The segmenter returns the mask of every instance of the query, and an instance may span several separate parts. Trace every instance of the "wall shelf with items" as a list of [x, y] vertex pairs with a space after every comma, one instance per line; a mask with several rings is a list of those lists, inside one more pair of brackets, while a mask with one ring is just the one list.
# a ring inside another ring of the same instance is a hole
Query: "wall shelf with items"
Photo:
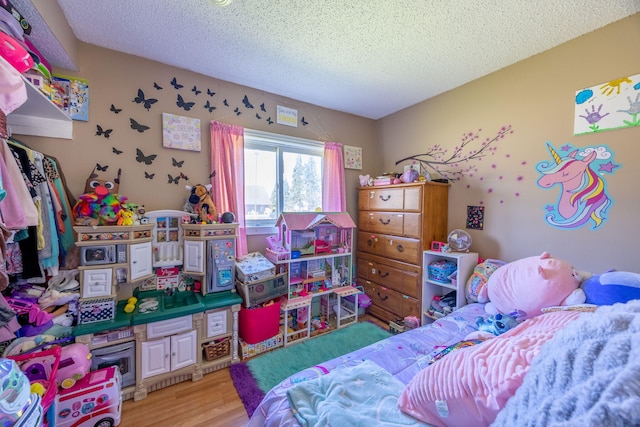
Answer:
[[[440, 317], [431, 308], [432, 299], [436, 296], [444, 296], [452, 291], [456, 291], [456, 296], [455, 305], [451, 308], [454, 310], [466, 305], [465, 286], [474, 269], [477, 264], [479, 254], [471, 252], [467, 253], [457, 252], [452, 252], [448, 253], [433, 251], [423, 251], [422, 285], [422, 325], [430, 322]], [[449, 273], [439, 273], [438, 269], [432, 269], [432, 273], [429, 272], [429, 266], [433, 263], [440, 263], [441, 261], [443, 268], [455, 268], [455, 274]], [[453, 276], [453, 281], [449, 276]]]
[[[52, 102], [36, 87], [23, 76], [23, 80], [25, 84], [27, 93], [27, 101], [14, 111], [7, 116], [7, 123], [12, 134], [27, 135], [68, 139], [72, 139], [73, 135], [73, 123], [72, 119]], [[0, 60], [10, 67], [10, 65], [0, 56]]]

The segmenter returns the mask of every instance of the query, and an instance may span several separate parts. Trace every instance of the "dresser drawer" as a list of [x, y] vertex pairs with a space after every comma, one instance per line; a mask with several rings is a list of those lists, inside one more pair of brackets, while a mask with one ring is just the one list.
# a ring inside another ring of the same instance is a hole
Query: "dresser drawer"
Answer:
[[370, 259], [362, 258], [358, 258], [357, 263], [357, 273], [358, 277], [384, 285], [406, 295], [418, 298], [420, 294], [420, 274], [415, 272], [402, 270]]
[[371, 298], [372, 306], [378, 307], [389, 313], [393, 319], [399, 318], [403, 318], [407, 316], [415, 316], [420, 318], [420, 304], [418, 299], [402, 294], [386, 287], [380, 285], [374, 282], [357, 279], [358, 285], [362, 286], [366, 294]]
[[375, 211], [359, 211], [359, 228], [364, 231], [409, 237], [420, 238], [421, 234], [421, 221], [422, 215], [418, 213], [379, 212]]
[[392, 210], [390, 211], [403, 210], [420, 211], [422, 204], [422, 195], [423, 185], [409, 186], [379, 187], [372, 187], [360, 190], [358, 194], [358, 206], [359, 210], [378, 210], [383, 211]]
[[360, 231], [358, 233], [358, 250], [380, 256], [386, 257], [413, 264], [421, 264], [422, 246], [420, 240]]

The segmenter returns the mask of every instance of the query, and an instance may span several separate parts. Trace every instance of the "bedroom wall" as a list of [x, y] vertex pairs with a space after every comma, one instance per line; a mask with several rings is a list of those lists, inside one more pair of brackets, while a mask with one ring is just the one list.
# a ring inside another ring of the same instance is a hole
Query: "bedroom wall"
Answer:
[[[55, 70], [61, 74], [80, 77], [88, 80], [90, 93], [89, 122], [74, 121], [73, 140], [67, 140], [16, 135], [15, 137], [37, 150], [55, 157], [60, 161], [71, 191], [76, 198], [83, 192], [86, 179], [95, 165], [108, 166], [107, 176], [114, 176], [118, 168], [122, 169], [120, 192], [134, 202], [144, 204], [147, 210], [164, 209], [181, 209], [188, 193], [184, 188], [185, 180], [169, 183], [169, 175], [174, 178], [183, 172], [193, 184], [209, 182], [210, 168], [210, 142], [209, 125], [212, 120], [241, 125], [247, 128], [322, 141], [336, 141], [348, 145], [363, 147], [364, 154], [363, 162], [373, 169], [381, 161], [375, 148], [375, 121], [327, 109], [212, 78], [186, 70], [164, 65], [138, 57], [80, 43], [79, 51], [80, 71]], [[162, 148], [162, 112], [201, 119], [202, 147], [200, 152]], [[298, 119], [304, 117], [308, 125], [298, 124], [297, 128], [276, 124], [276, 104], [298, 109]], [[138, 89], [142, 89], [145, 99], [151, 98], [158, 99], [148, 110], [134, 100], [138, 95]], [[359, 171], [346, 170], [346, 185], [350, 190], [357, 186]], [[265, 236], [255, 236], [249, 240], [249, 250], [263, 250]], [[348, 211], [355, 215], [357, 207], [356, 192], [350, 191], [347, 198]], [[189, 112], [177, 106], [177, 94], [182, 95], [184, 102], [196, 102]], [[136, 149], [140, 149], [144, 157], [157, 156], [149, 165], [137, 161]], [[131, 118], [150, 128], [142, 133], [131, 128]], [[105, 131], [112, 128], [109, 138], [97, 134], [98, 124]], [[173, 78], [185, 87], [177, 90], [170, 84]], [[247, 108], [242, 101], [245, 95], [254, 108]], [[117, 114], [111, 111], [111, 105], [122, 110]], [[197, 95], [191, 90], [194, 86], [203, 93]], [[216, 110], [204, 109], [206, 101]], [[182, 163], [182, 167], [174, 166], [173, 159]], [[216, 94], [208, 97], [207, 89]], [[163, 90], [154, 89], [156, 82]], [[261, 104], [265, 104], [265, 111], [261, 111]], [[269, 124], [268, 117], [275, 123]], [[114, 149], [123, 153], [116, 154]]]
[[[424, 152], [438, 143], [451, 152], [460, 142], [463, 134], [481, 129], [479, 141], [494, 136], [501, 126], [511, 125], [514, 132], [496, 143], [496, 153], [475, 162], [478, 171], [450, 185], [449, 229], [465, 228], [467, 206], [485, 206], [484, 230], [468, 230], [473, 238], [472, 249], [486, 258], [497, 258], [509, 261], [547, 251], [572, 263], [577, 269], [598, 273], [612, 268], [638, 272], [640, 229], [637, 220], [640, 203], [638, 184], [640, 177], [637, 159], [640, 154], [640, 127], [574, 136], [574, 102], [577, 91], [626, 76], [640, 74], [640, 58], [637, 54], [637, 42], [640, 38], [640, 14], [637, 14], [504, 69], [377, 121], [378, 146], [384, 162], [381, 169], [370, 169], [365, 172], [375, 175], [388, 170], [403, 170], [395, 161]], [[558, 187], [544, 190], [535, 185], [539, 175], [534, 166], [539, 162], [552, 160], [546, 146], [547, 140], [557, 148], [566, 143], [579, 147], [606, 145], [615, 152], [615, 163], [621, 165], [613, 174], [607, 174], [608, 191], [613, 203], [608, 212], [608, 220], [596, 230], [591, 229], [593, 223], [578, 229], [563, 230], [547, 225], [544, 219], [546, 206], [553, 205], [559, 196]]]

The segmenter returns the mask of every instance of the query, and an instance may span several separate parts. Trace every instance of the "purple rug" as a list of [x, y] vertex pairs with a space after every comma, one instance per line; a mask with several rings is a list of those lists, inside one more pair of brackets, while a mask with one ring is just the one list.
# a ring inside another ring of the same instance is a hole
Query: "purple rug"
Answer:
[[239, 362], [241, 363], [232, 364], [230, 368], [230, 374], [234, 385], [246, 410], [249, 417], [251, 417], [266, 394], [260, 389], [249, 368], [245, 362]]

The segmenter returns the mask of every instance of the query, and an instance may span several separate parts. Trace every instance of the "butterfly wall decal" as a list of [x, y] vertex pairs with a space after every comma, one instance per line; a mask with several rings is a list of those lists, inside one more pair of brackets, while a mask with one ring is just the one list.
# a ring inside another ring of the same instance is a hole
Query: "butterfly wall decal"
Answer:
[[183, 165], [184, 164], [184, 160], [180, 161], [178, 161], [174, 158], [172, 156], [172, 166], [181, 168]]
[[194, 85], [193, 89], [192, 87], [192, 92], [194, 92], [196, 96], [202, 92], [201, 90], [198, 90], [196, 85]]
[[130, 118], [131, 128], [141, 133], [149, 129], [149, 127], [145, 125], [142, 125], [132, 118]]
[[238, 116], [242, 114], [242, 113], [239, 109], [239, 107], [236, 107], [234, 110], [234, 111]]
[[107, 139], [109, 139], [111, 132], [112, 134], [113, 129], [109, 129], [103, 130], [103, 129], [100, 125], [96, 125], [97, 130], [96, 132], [96, 136], [103, 136]]
[[98, 171], [107, 171], [107, 170], [109, 166], [107, 165], [103, 166], [98, 163], [96, 163], [96, 167]]
[[182, 108], [186, 111], [190, 111], [190, 110], [195, 104], [195, 102], [185, 102], [183, 98], [179, 93], [177, 96], [177, 100], [176, 104], [177, 106]]
[[121, 150], [116, 149], [118, 148], [112, 147], [112, 152], [116, 154], [117, 155], [119, 155], [123, 153], [123, 151]]
[[110, 109], [110, 111], [115, 113], [116, 114], [120, 113], [122, 110], [123, 109], [119, 109], [114, 106], [114, 104], [111, 104]]
[[176, 77], [174, 77], [171, 81], [171, 85], [177, 90], [182, 88], [184, 86], [179, 84], [178, 85]]
[[214, 170], [210, 173], [209, 178], [211, 178], [215, 177], [217, 172], [215, 171], [217, 170]]
[[184, 180], [187, 181], [189, 181], [188, 175], [187, 177], [184, 173], [180, 172], [180, 173], [179, 177]]
[[154, 81], [154, 85], [153, 85], [156, 90], [161, 90], [164, 88], [162, 87], [155, 82]]
[[225, 100], [224, 98], [223, 102], [224, 106], [229, 107], [229, 105], [226, 98]]
[[210, 104], [210, 103], [208, 99], [204, 106], [204, 107], [206, 110], [207, 108], [210, 113], [217, 108], [215, 106]]
[[260, 120], [261, 118], [261, 117], [257, 112], [256, 114], [256, 118]]
[[308, 125], [308, 123], [305, 119], [304, 116], [302, 116], [301, 121], [302, 125], [304, 126]]
[[269, 125], [273, 124], [274, 123], [271, 118], [272, 117], [268, 117], [266, 120]]
[[137, 103], [138, 104], [143, 104], [144, 108], [148, 110], [149, 111], [152, 105], [158, 101], [154, 98], [150, 98], [146, 99], [145, 98], [144, 92], [140, 89], [138, 89], [138, 95], [134, 98], [133, 102]]
[[255, 108], [254, 107], [250, 102], [247, 96], [248, 95], [245, 95], [242, 101], [245, 107], [246, 108], [251, 109]]
[[139, 163], [143, 163], [147, 165], [151, 165], [154, 160], [157, 156], [156, 154], [145, 156], [142, 151], [138, 148], [136, 150], [136, 159]]
[[262, 112], [266, 112], [266, 108], [264, 103], [263, 102], [260, 106], [260, 108]]
[[155, 173], [149, 173], [145, 171], [144, 174], [146, 179], [153, 179], [155, 175]]
[[170, 184], [172, 183], [177, 185], [179, 181], [180, 177], [179, 175], [175, 177], [173, 177], [169, 174], [167, 174], [168, 176], [168, 183]]
[[215, 94], [215, 92], [211, 91], [208, 87], [207, 89], [207, 95], [212, 96], [216, 95]]

